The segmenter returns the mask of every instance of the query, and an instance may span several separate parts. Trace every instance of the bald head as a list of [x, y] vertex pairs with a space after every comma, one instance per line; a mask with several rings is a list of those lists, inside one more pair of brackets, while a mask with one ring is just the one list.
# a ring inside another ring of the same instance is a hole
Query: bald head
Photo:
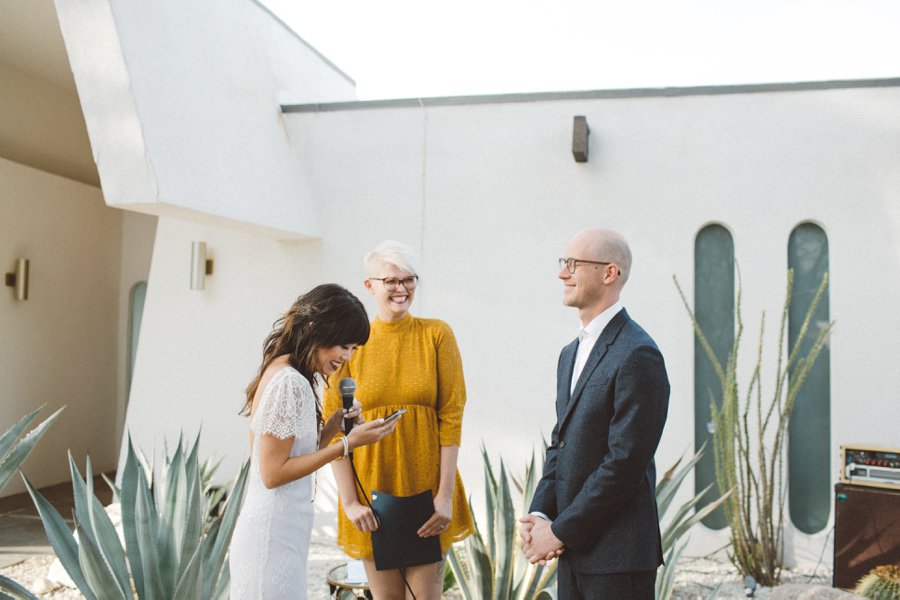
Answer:
[[610, 229], [590, 228], [581, 231], [572, 239], [572, 244], [576, 244], [582, 248], [586, 259], [615, 263], [619, 270], [619, 278], [623, 287], [631, 273], [632, 259], [630, 248], [622, 235]]

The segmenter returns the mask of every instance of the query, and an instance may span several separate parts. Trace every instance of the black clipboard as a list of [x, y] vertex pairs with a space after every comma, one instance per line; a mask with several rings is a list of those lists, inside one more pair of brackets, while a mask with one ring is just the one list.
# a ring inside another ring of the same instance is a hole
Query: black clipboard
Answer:
[[371, 534], [376, 571], [402, 568], [439, 562], [442, 558], [439, 535], [425, 538], [419, 537], [417, 531], [434, 513], [433, 498], [430, 489], [412, 496], [397, 496], [373, 490], [371, 494], [373, 510], [379, 522], [379, 528]]

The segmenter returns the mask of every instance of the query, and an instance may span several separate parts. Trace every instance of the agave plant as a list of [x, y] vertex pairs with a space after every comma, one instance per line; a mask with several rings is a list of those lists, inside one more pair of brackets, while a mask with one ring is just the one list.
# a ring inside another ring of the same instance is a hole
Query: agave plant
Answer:
[[[452, 546], [448, 558], [449, 565], [465, 600], [555, 600], [556, 560], [544, 566], [530, 564], [516, 545], [516, 515], [527, 514], [544, 462], [538, 465], [533, 455], [522, 482], [512, 481], [522, 497], [519, 511], [514, 510], [505, 463], [500, 459], [500, 477], [496, 478], [486, 451], [482, 448], [484, 462], [487, 528], [481, 529], [476, 522], [476, 532], [467, 539]], [[662, 532], [662, 549], [667, 562], [657, 571], [656, 592], [658, 600], [665, 600], [672, 597], [675, 570], [680, 556], [687, 544], [685, 536], [688, 530], [723, 503], [728, 493], [697, 510], [707, 488], [679, 507]], [[700, 449], [683, 467], [680, 459], [666, 472], [657, 484], [656, 493], [659, 517], [663, 520], [681, 484], [703, 455], [705, 447]], [[714, 590], [710, 598], [717, 594]]]
[[500, 477], [496, 478], [486, 451], [482, 446], [484, 465], [487, 524], [483, 530], [475, 523], [476, 532], [463, 541], [453, 545], [448, 555], [449, 564], [461, 592], [466, 600], [529, 600], [545, 597], [555, 597], [552, 587], [556, 579], [556, 561], [544, 566], [530, 564], [516, 546], [517, 515], [527, 513], [542, 469], [533, 456], [526, 470], [523, 483], [516, 483], [521, 495], [521, 502], [518, 510], [514, 509], [509, 478], [504, 461], [500, 459]]
[[122, 509], [122, 523], [125, 541], [124, 549], [110, 519], [93, 493], [93, 476], [89, 457], [86, 466], [86, 478], [82, 477], [70, 453], [69, 459], [75, 503], [76, 540], [63, 518], [26, 478], [25, 482], [42, 519], [48, 539], [66, 571], [87, 600], [113, 598], [149, 600], [164, 599], [224, 598], [228, 594], [230, 579], [226, 558], [227, 551], [242, 499], [248, 471], [248, 463], [244, 463], [233, 485], [222, 516], [206, 526], [207, 499], [203, 493], [200, 464], [198, 460], [199, 437], [188, 450], [180, 439], [173, 457], [166, 462], [165, 477], [155, 482], [152, 470], [140, 461], [129, 436], [127, 457], [118, 494]]
[[[0, 490], [2, 490], [28, 456], [42, 436], [64, 408], [59, 409], [20, 439], [21, 435], [37, 417], [44, 408], [43, 405], [23, 417], [0, 437]], [[31, 594], [19, 584], [7, 577], [0, 575], [0, 597], [9, 596], [13, 598], [33, 598]]]
[[[666, 600], [672, 597], [674, 577], [678, 562], [689, 540], [685, 535], [692, 527], [725, 502], [731, 491], [697, 510], [697, 506], [714, 484], [710, 484], [687, 502], [681, 505], [666, 526], [662, 533], [662, 550], [666, 563], [658, 569], [656, 581], [656, 600]], [[683, 467], [679, 468], [682, 458], [669, 468], [657, 484], [655, 493], [660, 521], [664, 521], [665, 516], [682, 482], [700, 460], [705, 450], [705, 443]], [[712, 597], [717, 594], [714, 590]]]
[[[215, 474], [222, 460], [215, 461], [210, 456], [199, 466], [200, 484], [203, 497], [205, 499], [203, 512], [204, 518], [204, 526], [207, 530], [215, 521], [215, 517], [220, 516], [221, 507], [229, 490], [227, 486], [218, 486], [214, 484]], [[151, 462], [139, 447], [136, 451], [139, 464], [143, 469], [147, 480], [151, 481], [154, 468]], [[100, 474], [112, 491], [114, 503], [121, 503], [121, 488], [105, 474]], [[166, 446], [163, 470], [168, 472], [173, 459], [170, 455]], [[161, 488], [165, 485], [165, 481], [160, 481]]]

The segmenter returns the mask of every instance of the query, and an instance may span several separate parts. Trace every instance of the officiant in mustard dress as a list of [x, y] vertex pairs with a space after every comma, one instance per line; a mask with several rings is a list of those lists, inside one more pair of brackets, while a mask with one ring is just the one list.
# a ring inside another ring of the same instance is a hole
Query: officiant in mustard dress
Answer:
[[[368, 495], [373, 490], [398, 496], [411, 496], [430, 489], [434, 499], [434, 514], [419, 526], [418, 535], [424, 537], [439, 536], [443, 557], [451, 544], [474, 533], [474, 525], [457, 465], [466, 393], [461, 359], [453, 331], [444, 321], [414, 317], [408, 312], [418, 284], [417, 258], [411, 247], [387, 240], [365, 257], [366, 289], [376, 298], [379, 308], [367, 343], [329, 379], [329, 386], [324, 395], [324, 414], [341, 407], [341, 397], [338, 386], [341, 379], [349, 376], [357, 382], [357, 397], [363, 405], [365, 420], [384, 418], [397, 409], [407, 409], [390, 436], [380, 444], [358, 448], [353, 459], [361, 484]], [[404, 597], [406, 584], [398, 569], [377, 571], [373, 560], [371, 536], [377, 525], [374, 515], [360, 494], [348, 460], [332, 463], [339, 492], [338, 543], [350, 557], [363, 559], [373, 597]], [[441, 599], [444, 560], [435, 563], [404, 568], [405, 578], [418, 600]]]

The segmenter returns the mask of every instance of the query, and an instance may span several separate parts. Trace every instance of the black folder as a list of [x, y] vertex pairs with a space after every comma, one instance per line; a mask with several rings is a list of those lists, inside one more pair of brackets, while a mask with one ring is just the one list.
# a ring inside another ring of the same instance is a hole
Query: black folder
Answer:
[[439, 562], [442, 558], [440, 536], [422, 538], [418, 536], [417, 531], [434, 513], [434, 504], [430, 489], [412, 496], [395, 496], [374, 490], [371, 492], [372, 506], [379, 523], [378, 529], [371, 534], [375, 566], [377, 570], [395, 569]]

